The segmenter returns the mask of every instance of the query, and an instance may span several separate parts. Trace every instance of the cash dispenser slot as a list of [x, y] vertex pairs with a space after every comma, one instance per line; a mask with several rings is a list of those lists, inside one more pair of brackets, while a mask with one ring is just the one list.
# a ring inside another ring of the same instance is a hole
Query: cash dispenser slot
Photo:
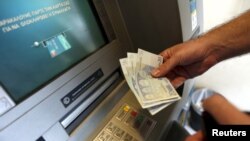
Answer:
[[[90, 92], [89, 96], [82, 101], [76, 108], [63, 118], [60, 122], [61, 124], [66, 130], [69, 134], [78, 126], [81, 122], [91, 111], [95, 106], [98, 101], [97, 99], [103, 95], [107, 90], [109, 88], [115, 83], [118, 81], [119, 81], [120, 76], [119, 72], [115, 72], [105, 81], [92, 92]], [[94, 106], [92, 109], [91, 106], [92, 105]], [[92, 103], [96, 102], [95, 103], [95, 104]]]

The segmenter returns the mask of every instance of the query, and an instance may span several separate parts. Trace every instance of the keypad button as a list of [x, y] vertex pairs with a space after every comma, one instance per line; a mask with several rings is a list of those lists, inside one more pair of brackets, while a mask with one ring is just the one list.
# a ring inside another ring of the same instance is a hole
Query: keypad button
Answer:
[[132, 124], [135, 118], [131, 116], [128, 116], [126, 120], [125, 118], [125, 124], [130, 125], [131, 125], [131, 122]]
[[121, 109], [120, 109], [116, 117], [118, 120], [122, 120], [126, 115], [129, 111], [130, 109], [130, 107], [126, 105]]
[[110, 122], [106, 128], [107, 131], [111, 133], [115, 133], [114, 132], [117, 127], [111, 122]]
[[127, 133], [122, 139], [122, 141], [132, 141], [133, 139], [133, 137], [129, 134]]
[[98, 136], [99, 141], [108, 141], [111, 136], [111, 135], [103, 131], [99, 136], [99, 138]]
[[127, 112], [130, 110], [130, 106], [126, 105], [127, 106], [124, 106], [123, 110]]
[[131, 109], [130, 114], [129, 113], [127, 117], [126, 117], [124, 122], [126, 122], [124, 123], [130, 126], [134, 126], [133, 125], [135, 121], [136, 115], [137, 117], [138, 112], [134, 111], [136, 110], [132, 110]]
[[118, 128], [117, 127], [114, 135], [117, 136], [115, 137], [121, 138], [124, 134], [125, 133], [122, 129]]
[[139, 140], [134, 137], [141, 136], [139, 137], [143, 140], [148, 138], [147, 137], [154, 127], [156, 123], [154, 120], [137, 111], [137, 110], [132, 107], [131, 107], [126, 104], [124, 104], [111, 119], [94, 140], [95, 141], [137, 141]]
[[108, 141], [117, 141], [114, 137], [111, 137], [111, 139], [110, 137]]
[[135, 129], [139, 129], [141, 125], [144, 120], [145, 117], [142, 115], [138, 115], [136, 118], [134, 123], [133, 126]]
[[135, 111], [133, 110], [130, 112], [131, 116], [136, 117], [138, 113]]
[[144, 137], [146, 137], [149, 131], [153, 125], [153, 121], [149, 119], [147, 119], [143, 124], [141, 128], [140, 129], [140, 134]]

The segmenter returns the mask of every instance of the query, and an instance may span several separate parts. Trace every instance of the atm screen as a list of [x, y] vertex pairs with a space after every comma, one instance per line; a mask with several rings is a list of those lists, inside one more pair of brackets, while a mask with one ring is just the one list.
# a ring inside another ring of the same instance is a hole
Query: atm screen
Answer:
[[15, 103], [19, 103], [36, 91], [50, 82], [58, 76], [106, 44], [107, 40], [100, 25], [98, 20], [95, 15], [95, 11], [88, 0], [19, 0], [15, 1], [11, 0], [1, 0], [0, 5], [0, 38], [1, 42], [0, 53], [0, 85], [13, 100]]

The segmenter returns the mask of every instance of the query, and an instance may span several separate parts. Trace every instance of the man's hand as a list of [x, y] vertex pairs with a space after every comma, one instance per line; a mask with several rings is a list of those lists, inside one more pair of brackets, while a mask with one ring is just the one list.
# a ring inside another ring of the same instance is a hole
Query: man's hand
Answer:
[[249, 41], [250, 33], [250, 10], [237, 18], [225, 24], [210, 31], [199, 38], [194, 40], [189, 41], [175, 46], [165, 50], [161, 54], [164, 58], [164, 64], [159, 67], [152, 72], [152, 76], [157, 77], [167, 76], [171, 80], [172, 84], [176, 87], [180, 86], [186, 79], [194, 77], [203, 73], [211, 67], [220, 61], [239, 55], [250, 52], [250, 39]]
[[185, 141], [204, 141], [205, 139], [204, 135], [203, 135], [202, 131], [199, 131], [193, 135], [187, 137]]
[[217, 56], [216, 50], [215, 48], [211, 48], [207, 43], [200, 38], [200, 39], [193, 40], [180, 44], [177, 45], [165, 50], [160, 54], [164, 59], [164, 63], [158, 68], [152, 71], [152, 76], [156, 77], [160, 77], [165, 76], [169, 79], [175, 88], [179, 87], [186, 79], [191, 78], [192, 78], [203, 73], [218, 62], [219, 61]]
[[[203, 102], [203, 106], [204, 110], [210, 113], [211, 115], [219, 124], [224, 125], [250, 125], [250, 116], [244, 113], [239, 110], [233, 105], [227, 101], [224, 97], [219, 94], [215, 94], [210, 97], [204, 100]], [[185, 141], [204, 141], [205, 139], [205, 137], [201, 130], [197, 132], [197, 133], [188, 137], [187, 137]]]

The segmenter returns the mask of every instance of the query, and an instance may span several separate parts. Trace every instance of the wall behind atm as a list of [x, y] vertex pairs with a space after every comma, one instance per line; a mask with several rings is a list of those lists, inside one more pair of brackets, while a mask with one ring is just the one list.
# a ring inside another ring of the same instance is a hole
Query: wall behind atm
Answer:
[[229, 20], [243, 12], [250, 8], [250, 1], [248, 0], [203, 0], [204, 8], [204, 31], [206, 31]]
[[[222, 94], [223, 95], [240, 109], [250, 111], [249, 98], [250, 100], [250, 93], [249, 95], [250, 90], [249, 85], [250, 87], [250, 53], [245, 55], [236, 57], [222, 62], [218, 64], [209, 70], [201, 76], [195, 78], [195, 87], [204, 87], [212, 89]], [[250, 9], [250, 0], [203, 0], [204, 8], [204, 30], [205, 32], [212, 28], [225, 22], [233, 18], [246, 10]]]

